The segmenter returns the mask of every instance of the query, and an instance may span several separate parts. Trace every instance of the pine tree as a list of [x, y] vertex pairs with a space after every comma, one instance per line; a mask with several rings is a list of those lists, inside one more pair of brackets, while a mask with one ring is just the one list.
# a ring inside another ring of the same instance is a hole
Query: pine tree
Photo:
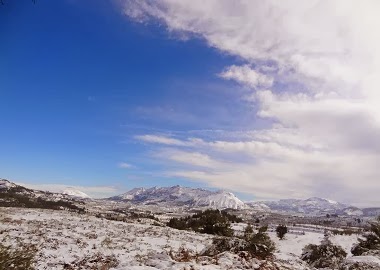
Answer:
[[278, 225], [276, 229], [277, 236], [278, 236], [280, 240], [282, 240], [287, 232], [288, 232], [288, 229], [286, 225]]

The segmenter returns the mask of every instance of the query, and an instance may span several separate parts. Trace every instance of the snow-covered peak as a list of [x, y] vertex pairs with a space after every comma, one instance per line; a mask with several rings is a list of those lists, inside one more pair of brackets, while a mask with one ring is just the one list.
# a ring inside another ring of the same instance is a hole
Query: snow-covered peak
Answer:
[[333, 200], [328, 199], [324, 199], [326, 200], [331, 204], [338, 204], [338, 202]]
[[196, 201], [194, 205], [197, 206], [206, 206], [208, 207], [221, 209], [221, 208], [242, 209], [247, 207], [244, 202], [237, 198], [233, 193], [224, 191], [220, 191], [201, 198]]
[[201, 207], [209, 207], [219, 209], [231, 208], [236, 209], [246, 208], [246, 205], [233, 194], [225, 191], [215, 191], [215, 192], [199, 188], [191, 188], [177, 185], [170, 187], [155, 187], [146, 189], [144, 188], [135, 188], [123, 194], [109, 198], [112, 200], [127, 200], [135, 203], [156, 205], [169, 206], [178, 206]]
[[77, 198], [81, 198], [86, 199], [90, 198], [90, 196], [83, 192], [72, 187], [68, 187], [61, 191], [63, 192], [60, 193], [67, 195]]
[[17, 185], [5, 179], [0, 179], [0, 189], [6, 189], [16, 187]]
[[146, 191], [146, 189], [142, 187], [138, 188], [135, 188], [127, 192], [120, 195], [115, 196], [110, 199], [117, 200], [132, 200], [136, 197], [142, 193]]

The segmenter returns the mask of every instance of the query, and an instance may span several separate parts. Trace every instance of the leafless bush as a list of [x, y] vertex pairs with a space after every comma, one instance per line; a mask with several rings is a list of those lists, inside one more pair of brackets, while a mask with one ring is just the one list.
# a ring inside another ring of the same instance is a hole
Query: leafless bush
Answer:
[[119, 266], [119, 262], [115, 256], [113, 255], [104, 256], [103, 254], [98, 253], [96, 254], [95, 254], [73, 262], [69, 264], [64, 264], [64, 269], [69, 270], [84, 270], [91, 269], [108, 270], [112, 268]]
[[178, 262], [189, 262], [193, 260], [197, 260], [198, 254], [195, 254], [184, 246], [182, 246], [176, 251], [170, 250], [169, 252], [169, 256], [174, 260]]

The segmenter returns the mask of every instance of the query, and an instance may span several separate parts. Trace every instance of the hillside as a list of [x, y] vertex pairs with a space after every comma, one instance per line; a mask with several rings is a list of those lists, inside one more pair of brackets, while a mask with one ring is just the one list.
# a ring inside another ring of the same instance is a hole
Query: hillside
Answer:
[[82, 203], [78, 201], [74, 200], [72, 196], [59, 193], [54, 193], [30, 189], [24, 187], [13, 183], [5, 179], [0, 179], [0, 207], [16, 207], [33, 208], [56, 209], [54, 210], [68, 209], [79, 212], [84, 211], [84, 207], [80, 206]]
[[182, 187], [177, 185], [178, 186], [166, 187], [155, 187], [146, 189], [144, 188], [135, 188], [123, 194], [109, 198], [109, 200], [120, 201], [128, 201], [135, 204], [154, 205], [169, 207], [177, 206], [198, 207], [202, 207], [218, 209], [224, 209], [228, 208], [235, 209], [241, 209], [248, 208], [246, 204], [239, 199], [232, 193], [224, 191], [213, 191], [197, 188]]

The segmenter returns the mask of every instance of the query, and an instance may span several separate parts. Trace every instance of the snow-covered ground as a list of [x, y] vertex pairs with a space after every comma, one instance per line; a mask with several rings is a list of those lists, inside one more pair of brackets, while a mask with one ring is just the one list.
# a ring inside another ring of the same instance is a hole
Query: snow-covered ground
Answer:
[[[257, 269], [264, 264], [270, 269], [281, 266], [291, 265], [293, 269], [308, 269], [304, 263], [296, 259], [290, 262], [277, 259], [268, 262], [256, 260], [248, 261], [234, 254], [226, 252], [214, 258], [203, 256], [198, 256], [212, 241], [213, 236], [146, 224], [118, 222], [69, 212], [48, 210], [15, 208], [0, 208], [0, 240], [3, 245], [18, 247], [21, 243], [36, 245], [38, 251], [36, 256], [37, 260], [36, 269], [87, 269], [91, 266], [109, 262], [116, 261], [118, 265], [110, 269], [171, 269], [175, 270], [192, 269], [206, 269], [210, 270], [223, 269]], [[188, 260], [181, 257], [178, 251], [182, 249], [188, 250], [192, 257]]]
[[[320, 244], [320, 243], [324, 236], [323, 234], [311, 232], [306, 232], [305, 235], [301, 235], [287, 234], [283, 240], [279, 240], [274, 232], [270, 232], [269, 234], [271, 238], [276, 244], [277, 250], [278, 248], [279, 253], [290, 254], [294, 254], [300, 256], [302, 252], [303, 247], [309, 244]], [[353, 244], [357, 242], [357, 237], [359, 236], [353, 234], [352, 236], [346, 235], [334, 235], [329, 238], [333, 244], [341, 246], [347, 253], [350, 257], [350, 251], [353, 245]]]
[[[213, 236], [186, 231], [181, 231], [166, 227], [153, 226], [150, 220], [143, 220], [144, 224], [113, 221], [64, 211], [16, 208], [0, 208], [0, 242], [4, 245], [16, 247], [22, 244], [31, 244], [37, 246], [36, 262], [36, 269], [112, 269], [116, 270], [126, 269], [131, 270], [154, 269], [190, 270], [245, 269], [284, 269], [305, 270], [310, 269], [299, 257], [304, 246], [310, 243], [318, 244], [323, 237], [320, 233], [307, 232], [303, 235], [287, 234], [285, 239], [280, 241], [273, 232], [269, 233], [272, 239], [276, 242], [277, 250], [273, 259], [267, 261], [247, 260], [235, 254], [225, 252], [215, 257], [201, 256], [203, 250], [212, 243]], [[353, 236], [332, 236], [333, 243], [341, 245], [348, 253], [357, 237]], [[242, 231], [247, 224], [242, 223], [234, 225], [235, 230]], [[185, 256], [178, 251], [187, 250], [190, 256]]]

